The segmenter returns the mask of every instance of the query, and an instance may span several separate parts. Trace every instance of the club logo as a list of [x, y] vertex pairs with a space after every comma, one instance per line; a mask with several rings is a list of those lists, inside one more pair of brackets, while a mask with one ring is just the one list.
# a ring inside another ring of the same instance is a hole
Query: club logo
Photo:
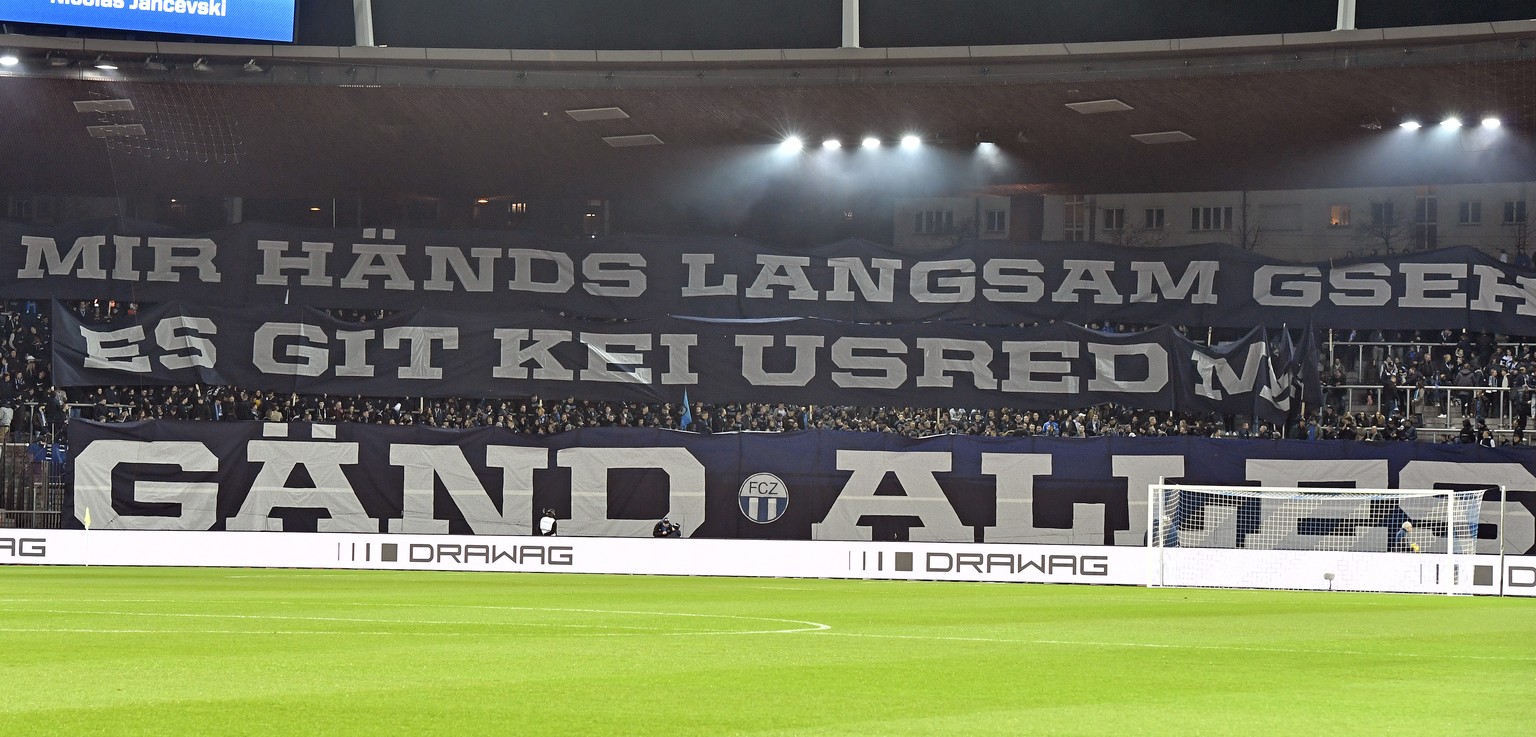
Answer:
[[746, 479], [738, 490], [738, 503], [743, 515], [755, 523], [764, 524], [773, 522], [781, 518], [787, 509], [789, 498], [787, 486], [779, 477], [769, 473], [756, 473]]

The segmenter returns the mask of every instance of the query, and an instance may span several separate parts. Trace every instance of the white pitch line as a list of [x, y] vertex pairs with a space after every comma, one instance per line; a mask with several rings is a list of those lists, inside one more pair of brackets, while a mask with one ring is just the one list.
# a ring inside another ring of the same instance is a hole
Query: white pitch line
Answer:
[[[831, 629], [830, 625], [810, 621], [745, 615], [646, 611], [566, 608], [527, 607], [494, 605], [450, 605], [454, 608], [523, 611], [534, 611], [634, 615], [727, 619], [793, 624], [805, 626], [791, 629], [742, 632], [732, 631], [711, 632], [707, 634], [754, 634], [826, 631]], [[444, 605], [429, 604], [387, 603], [369, 606], [419, 607], [431, 607]]]
[[[419, 620], [250, 614], [187, 613], [177, 612], [143, 612], [85, 609], [27, 609], [28, 612], [69, 615], [151, 617], [332, 622], [410, 625], [478, 626], [487, 627], [510, 626], [537, 627], [559, 627], [577, 629], [620, 629], [666, 636], [689, 635], [736, 635], [785, 634], [831, 630], [830, 625], [810, 621], [741, 615], [573, 608], [388, 603], [366, 605], [373, 607], [386, 606], [420, 608], [440, 608], [619, 615], [725, 619], [803, 625], [798, 627], [762, 630], [686, 631], [670, 631], [664, 628], [627, 625]], [[141, 603], [184, 603], [170, 600], [136, 600]], [[590, 633], [596, 636], [614, 636], [627, 633]], [[240, 604], [249, 602], [226, 602]]]
[[449, 621], [439, 620], [413, 620], [283, 615], [196, 613], [174, 612], [145, 612], [92, 610], [28, 609], [28, 612], [71, 615], [84, 615], [221, 619], [330, 622], [411, 625], [552, 627], [593, 629], [628, 629], [668, 633], [664, 628], [642, 627], [623, 625], [604, 625], [557, 623]]
[[1536, 662], [1536, 657], [1485, 656], [1473, 655], [1410, 653], [1403, 652], [1389, 653], [1349, 650], [1271, 648], [1233, 645], [1189, 645], [1150, 643], [1049, 640], [1038, 639], [1030, 640], [976, 637], [878, 634], [837, 631], [819, 633], [849, 637], [998, 643], [1005, 644], [1077, 646], [1087, 647], [1210, 650], [1291, 654], [1346, 655], [1409, 657], [1432, 659], [1456, 659], [1523, 662]]
[[380, 636], [391, 637], [404, 635], [457, 636], [467, 636], [484, 637], [483, 633], [444, 632], [440, 633], [421, 632], [375, 631], [309, 630], [154, 630], [143, 629], [61, 628], [46, 627], [38, 628], [18, 628], [7, 627], [0, 628], [0, 632], [39, 634], [59, 633], [64, 634], [145, 634], [161, 636], [168, 634], [231, 635], [273, 635], [277, 636], [346, 635]]
[[[558, 612], [732, 619], [775, 622], [801, 625], [805, 627], [783, 631], [788, 632], [829, 630], [830, 625], [810, 621], [743, 615], [631, 610], [615, 610], [580, 608], [564, 608], [493, 605], [449, 604], [432, 602], [420, 603], [388, 602], [346, 602], [326, 601], [325, 604], [336, 606], [415, 608], [474, 609], [489, 610]], [[49, 596], [45, 598], [0, 598], [0, 603], [78, 602], [95, 603], [204, 604], [225, 604], [243, 606], [262, 604], [298, 605], [295, 601], [250, 600], [246, 599], [172, 599], [154, 598], [112, 599], [106, 603], [96, 598], [64, 598]]]

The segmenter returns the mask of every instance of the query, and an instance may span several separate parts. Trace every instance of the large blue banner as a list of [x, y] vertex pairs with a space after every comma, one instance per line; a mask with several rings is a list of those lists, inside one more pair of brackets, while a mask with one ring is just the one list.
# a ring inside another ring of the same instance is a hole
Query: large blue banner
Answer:
[[915, 256], [854, 239], [796, 252], [733, 238], [634, 236], [583, 239], [498, 231], [320, 230], [251, 223], [189, 236], [144, 223], [101, 222], [48, 226], [0, 224], [0, 298], [112, 299], [152, 303], [178, 299], [211, 306], [296, 305], [329, 308], [421, 308], [499, 314], [509, 310], [536, 309], [584, 317], [622, 320], [679, 316], [733, 319], [812, 317], [859, 323], [947, 320], [990, 325], [1031, 325], [1055, 322], [1248, 328], [1266, 326], [1417, 330], [1462, 328], [1517, 335], [1536, 335], [1536, 273], [1467, 247], [1374, 258], [1310, 263], [1284, 262], [1223, 244], [1146, 248], [1090, 243], [964, 242], [948, 250]]
[[[264, 530], [436, 534], [532, 534], [542, 510], [554, 510], [561, 536], [649, 536], [659, 518], [670, 517], [689, 537], [1145, 545], [1147, 530], [1147, 486], [1161, 481], [1201, 485], [1488, 489], [1478, 527], [1478, 553], [1509, 552], [1536, 555], [1536, 453], [1529, 449], [1407, 443], [1260, 441], [1183, 438], [986, 438], [950, 435], [918, 440], [877, 433], [806, 432], [699, 435], [671, 431], [603, 429], [534, 437], [496, 429], [460, 430], [348, 425], [160, 421], [117, 425], [80, 422], [71, 426], [72, 484], [66, 515], [78, 528], [89, 515], [97, 529]], [[1396, 524], [1397, 520], [1351, 520], [1355, 527]]]
[[30, 23], [164, 33], [170, 34], [290, 42], [294, 40], [295, 0], [5, 0], [0, 6], [0, 20]]
[[810, 319], [743, 323], [664, 318], [603, 324], [528, 311], [489, 315], [418, 310], [364, 323], [339, 321], [320, 310], [298, 307], [210, 308], [172, 301], [105, 325], [89, 325], [56, 301], [53, 324], [53, 381], [60, 386], [205, 383], [287, 393], [393, 396], [525, 397], [533, 395], [660, 403], [678, 401], [686, 389], [696, 401], [747, 403], [765, 397], [798, 404], [883, 406], [907, 404], [920, 393], [927, 407], [1085, 407], [1111, 402], [1142, 409], [1251, 415], [1276, 423], [1296, 414], [1303, 399], [1315, 407], [1321, 400], [1317, 353], [1315, 339], [1298, 341], [1257, 328], [1239, 340], [1218, 346], [1199, 346], [1167, 326], [1131, 334], [1108, 334], [1065, 324], [1031, 327], [984, 327], [939, 323], [895, 326], [861, 325]]

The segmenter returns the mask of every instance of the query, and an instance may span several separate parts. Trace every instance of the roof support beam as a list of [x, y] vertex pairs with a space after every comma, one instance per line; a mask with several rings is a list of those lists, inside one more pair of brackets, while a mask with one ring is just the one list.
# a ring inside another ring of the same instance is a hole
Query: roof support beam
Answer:
[[1335, 30], [1356, 30], [1356, 10], [1357, 0], [1339, 0], [1337, 7], [1337, 21]]
[[842, 0], [842, 48], [860, 48], [861, 44], [860, 33], [859, 0]]
[[371, 9], [371, 0], [353, 0], [355, 36], [354, 45], [360, 47], [370, 47], [375, 46], [373, 21]]

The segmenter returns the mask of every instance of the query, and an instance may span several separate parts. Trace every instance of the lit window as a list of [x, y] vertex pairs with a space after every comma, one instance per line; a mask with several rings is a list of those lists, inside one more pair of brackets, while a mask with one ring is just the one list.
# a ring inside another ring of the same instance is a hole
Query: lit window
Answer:
[[1351, 223], [1351, 207], [1347, 204], [1335, 204], [1330, 206], [1329, 215], [1329, 226], [1334, 227], [1348, 227]]

